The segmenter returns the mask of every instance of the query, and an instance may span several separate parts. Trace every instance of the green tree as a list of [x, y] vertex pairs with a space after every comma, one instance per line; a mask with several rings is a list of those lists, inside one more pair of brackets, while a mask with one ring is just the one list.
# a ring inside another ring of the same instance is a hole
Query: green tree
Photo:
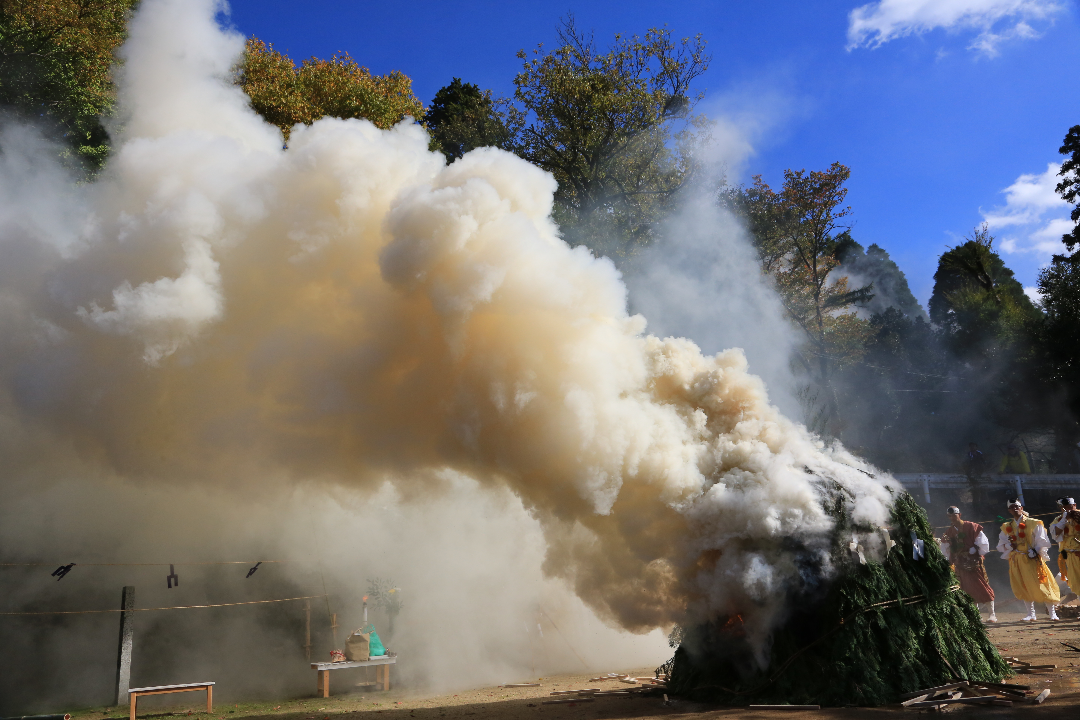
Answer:
[[806, 342], [796, 358], [811, 382], [804, 399], [807, 406], [808, 423], [821, 433], [835, 435], [841, 432], [839, 409], [832, 380], [835, 369], [854, 362], [862, 356], [868, 328], [866, 321], [857, 317], [855, 305], [870, 301], [874, 295], [872, 285], [850, 290], [847, 279], [834, 271], [841, 265], [836, 253], [851, 243], [847, 218], [852, 210], [843, 204], [848, 190], [844, 186], [850, 175], [849, 168], [837, 162], [824, 171], [785, 170], [783, 188], [777, 193], [757, 175], [752, 186], [727, 193], [723, 200], [747, 221], [764, 273], [772, 278], [789, 317], [802, 331]]
[[1036, 340], [1044, 316], [1025, 294], [1022, 286], [993, 249], [993, 239], [985, 224], [975, 230], [966, 242], [943, 253], [934, 277], [935, 283], [929, 306], [931, 319], [938, 327], [942, 343], [951, 354], [951, 374], [957, 378], [958, 403], [967, 409], [970, 417], [957, 418], [957, 423], [974, 425], [977, 417], [992, 424], [994, 434], [1003, 439], [1022, 432], [1049, 429], [1053, 421], [1047, 387], [1040, 379], [1040, 367]]
[[1080, 252], [1076, 249], [1080, 241], [1080, 124], [1070, 128], [1059, 151], [1068, 156], [1059, 172], [1063, 179], [1055, 189], [1066, 201], [1075, 205], [1070, 217], [1077, 225], [1061, 238], [1070, 254], [1056, 254], [1037, 279], [1045, 319], [1038, 329], [1038, 344], [1040, 353], [1042, 377], [1061, 401], [1056, 418], [1057, 465], [1059, 471], [1080, 471], [1074, 451], [1080, 436], [1080, 363], [1080, 289]]
[[1080, 125], [1074, 125], [1069, 130], [1059, 150], [1061, 154], [1068, 156], [1062, 165], [1059, 174], [1063, 179], [1056, 187], [1056, 191], [1069, 203], [1075, 204], [1070, 216], [1075, 224], [1074, 228], [1062, 238], [1070, 252], [1080, 243]]
[[961, 356], [984, 357], [1001, 353], [1021, 342], [1031, 323], [1040, 318], [1040, 313], [1024, 292], [1023, 287], [993, 249], [993, 238], [985, 224], [977, 228], [966, 242], [945, 252], [941, 257], [934, 277], [935, 283], [929, 305], [930, 319], [944, 331], [954, 352]]
[[508, 146], [511, 135], [492, 96], [490, 91], [481, 91], [479, 87], [470, 83], [462, 83], [461, 78], [454, 78], [452, 82], [437, 92], [423, 119], [437, 148], [445, 155], [448, 163], [476, 148], [490, 146], [504, 148]]
[[114, 111], [115, 91], [110, 70], [115, 61], [114, 52], [126, 36], [126, 22], [138, 0], [0, 0], [0, 105], [17, 116], [43, 124], [67, 147], [66, 158], [84, 162], [92, 168], [100, 167], [108, 153], [108, 136], [100, 119]]
[[253, 109], [271, 123], [279, 127], [287, 143], [292, 126], [299, 124], [310, 124], [322, 117], [363, 118], [384, 129], [391, 127], [408, 116], [418, 119], [423, 116], [423, 106], [413, 93], [410, 79], [398, 70], [383, 76], [372, 75], [368, 69], [360, 66], [347, 54], [336, 54], [329, 60], [314, 58], [303, 61], [298, 69], [290, 58], [256, 38], [249, 38], [236, 81], [248, 95]]
[[703, 94], [692, 94], [691, 83], [708, 69], [710, 58], [700, 35], [675, 42], [667, 29], [650, 29], [643, 37], [618, 35], [605, 53], [597, 49], [593, 37], [578, 30], [571, 16], [559, 28], [560, 47], [549, 53], [540, 45], [530, 59], [523, 49], [517, 56], [526, 62], [515, 80], [514, 105], [507, 114], [507, 122], [514, 134], [511, 147], [518, 155], [552, 173], [558, 181], [555, 216], [570, 244], [582, 244], [616, 257], [625, 257], [652, 239], [657, 220], [672, 208], [675, 198], [700, 168], [694, 145], [706, 131], [705, 118], [691, 111]]
[[966, 442], [967, 426], [960, 427], [951, 411], [955, 407], [956, 389], [950, 373], [950, 356], [944, 349], [936, 332], [921, 315], [909, 316], [894, 305], [870, 316], [861, 360], [841, 368], [836, 379], [845, 445], [880, 466], [895, 472], [940, 471], [955, 466], [955, 448]]
[[912, 318], [919, 317], [926, 319], [927, 315], [912, 293], [905, 275], [899, 267], [890, 257], [887, 251], [876, 244], [872, 244], [864, 250], [860, 244], [849, 237], [846, 241], [842, 241], [837, 248], [836, 255], [841, 264], [836, 273], [846, 275], [851, 283], [857, 285], [873, 285], [874, 295], [868, 302], [860, 304], [872, 315], [882, 313], [889, 308], [897, 308], [904, 316]]

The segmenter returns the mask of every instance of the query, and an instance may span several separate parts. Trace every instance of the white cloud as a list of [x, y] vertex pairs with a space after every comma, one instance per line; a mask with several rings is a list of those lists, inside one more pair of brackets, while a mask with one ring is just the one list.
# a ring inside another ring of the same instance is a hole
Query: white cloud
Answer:
[[982, 213], [984, 219], [992, 231], [1006, 229], [1009, 234], [999, 238], [998, 247], [1007, 254], [1034, 253], [1043, 262], [1047, 262], [1052, 254], [1062, 252], [1064, 248], [1061, 239], [1062, 235], [1072, 229], [1073, 223], [1068, 219], [1069, 205], [1055, 192], [1055, 187], [1062, 178], [1058, 175], [1061, 165], [1051, 162], [1042, 174], [1023, 174], [1013, 183], [1002, 191], [1005, 196], [1005, 204]]
[[1067, 218], [1053, 218], [1043, 228], [1033, 233], [1031, 237], [1053, 239], [1057, 241], [1066, 233], [1071, 231], [1074, 226], [1073, 222]]
[[1037, 305], [1040, 305], [1042, 300], [1042, 295], [1037, 287], [1031, 286], [1025, 286], [1023, 289], [1024, 292], [1032, 302]]
[[925, 33], [940, 28], [950, 31], [975, 30], [978, 34], [968, 47], [991, 56], [997, 54], [999, 45], [1006, 40], [1037, 38], [1039, 33], [1031, 23], [1049, 19], [1065, 7], [1059, 0], [880, 0], [853, 9], [849, 15], [848, 50], [860, 47], [877, 47], [893, 39]]
[[982, 214], [991, 228], [997, 228], [1015, 225], [1025, 225], [1039, 220], [1046, 211], [1066, 205], [1065, 201], [1056, 193], [1055, 188], [1059, 180], [1060, 164], [1051, 162], [1043, 174], [1021, 174], [1012, 185], [1003, 190], [1006, 196], [1006, 206]]

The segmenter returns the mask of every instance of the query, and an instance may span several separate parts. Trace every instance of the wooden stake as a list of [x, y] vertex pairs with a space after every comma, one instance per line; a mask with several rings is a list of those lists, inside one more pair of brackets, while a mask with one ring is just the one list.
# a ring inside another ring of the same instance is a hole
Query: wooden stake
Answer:
[[303, 647], [305, 650], [306, 658], [310, 663], [312, 646], [311, 641], [311, 609], [310, 600], [305, 600], [306, 623], [305, 626], [305, 643]]

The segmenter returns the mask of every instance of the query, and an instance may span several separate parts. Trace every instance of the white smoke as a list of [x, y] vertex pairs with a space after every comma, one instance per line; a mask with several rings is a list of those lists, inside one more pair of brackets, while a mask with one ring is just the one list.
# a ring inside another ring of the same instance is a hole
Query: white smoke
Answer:
[[124, 334], [137, 335], [145, 338], [144, 359], [152, 365], [174, 352], [204, 325], [219, 318], [222, 312], [219, 266], [212, 257], [209, 244], [201, 240], [190, 240], [183, 244], [185, 269], [178, 278], [161, 278], [152, 282], [144, 282], [135, 289], [125, 280], [112, 294], [114, 309], [106, 311], [92, 301], [89, 311], [81, 307], [77, 311], [78, 315], [104, 330]]
[[[730, 612], [742, 612], [753, 637], [764, 638], [789, 589], [805, 582], [805, 561], [828, 575], [827, 538], [833, 522], [823, 506], [822, 481], [835, 482], [851, 498], [857, 522], [886, 523], [890, 492], [867, 465], [838, 447], [828, 447], [776, 410], [739, 348], [705, 356], [693, 341], [647, 335], [645, 318], [627, 313], [627, 292], [612, 262], [563, 243], [550, 217], [555, 181], [510, 153], [482, 148], [445, 167], [422, 128], [407, 121], [386, 132], [365, 121], [327, 118], [293, 131], [288, 151], [228, 79], [243, 39], [215, 25], [213, 0], [146, 0], [133, 22], [120, 77], [124, 119], [108, 168], [87, 188], [46, 181], [43, 196], [19, 210], [18, 187], [51, 174], [45, 153], [3, 164], [0, 290], [0, 470], [9, 481], [97, 476], [148, 487], [256, 489], [273, 478], [371, 492], [390, 478], [402, 503], [425, 507], [433, 473], [456, 472], [492, 492], [511, 491], [544, 534], [544, 573], [564, 581], [603, 620], [635, 633]], [[3, 155], [32, 152], [7, 132]], [[723, 319], [733, 327], [757, 322], [749, 315]], [[484, 525], [482, 517], [463, 517], [462, 530]], [[52, 224], [33, 219], [36, 212], [51, 213]]]
[[737, 218], [707, 197], [694, 197], [663, 225], [662, 238], [641, 254], [627, 278], [632, 307], [649, 319], [649, 327], [657, 334], [690, 337], [706, 352], [713, 353], [733, 346], [742, 348], [753, 371], [765, 381], [772, 401], [788, 416], [799, 417], [800, 409], [790, 363], [798, 342], [778, 297], [762, 274], [746, 231]]

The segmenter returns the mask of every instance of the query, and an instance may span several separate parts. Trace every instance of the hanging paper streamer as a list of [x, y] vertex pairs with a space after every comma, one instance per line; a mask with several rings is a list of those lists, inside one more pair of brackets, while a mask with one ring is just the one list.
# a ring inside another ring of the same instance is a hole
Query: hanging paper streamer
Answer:
[[911, 532], [911, 536], [913, 544], [913, 560], [921, 560], [926, 558], [925, 550], [925, 545], [923, 540], [917, 537], [916, 533], [913, 529]]

